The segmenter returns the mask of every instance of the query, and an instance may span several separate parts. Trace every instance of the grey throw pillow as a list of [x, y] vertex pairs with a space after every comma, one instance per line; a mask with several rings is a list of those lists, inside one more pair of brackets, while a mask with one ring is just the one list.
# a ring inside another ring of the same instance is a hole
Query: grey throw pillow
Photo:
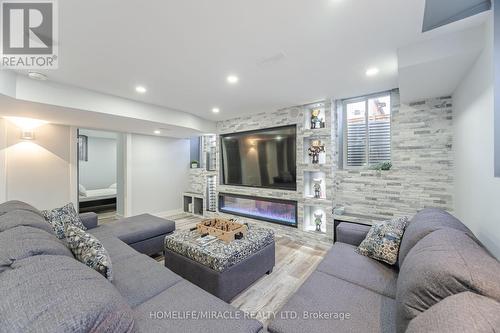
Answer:
[[66, 226], [65, 233], [66, 241], [76, 259], [94, 269], [105, 277], [110, 281], [112, 281], [112, 264], [109, 255], [99, 240], [92, 235], [73, 225], [69, 224]]
[[45, 210], [41, 212], [47, 222], [49, 222], [52, 226], [56, 235], [60, 239], [64, 239], [65, 235], [65, 227], [68, 225], [73, 225], [83, 230], [88, 230], [83, 224], [72, 203], [70, 203], [60, 208], [56, 208], [51, 210]]
[[357, 253], [370, 257], [377, 260], [385, 262], [391, 265], [396, 264], [398, 257], [399, 248], [404, 231], [408, 223], [408, 217], [402, 217], [396, 218], [387, 221], [376, 223], [372, 226], [364, 240], [356, 250]]

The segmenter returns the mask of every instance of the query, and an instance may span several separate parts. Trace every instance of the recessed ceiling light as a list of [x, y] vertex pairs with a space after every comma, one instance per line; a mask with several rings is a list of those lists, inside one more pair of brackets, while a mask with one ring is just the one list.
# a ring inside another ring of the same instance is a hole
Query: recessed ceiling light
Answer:
[[229, 75], [227, 78], [227, 82], [231, 84], [235, 84], [238, 83], [239, 79], [236, 75]]
[[218, 112], [219, 114], [220, 110], [218, 107], [214, 107], [213, 109], [212, 107], [212, 112], [217, 114]]
[[155, 129], [154, 134], [158, 135], [162, 133], [161, 132], [160, 130], [156, 130]]
[[147, 89], [143, 86], [136, 86], [135, 91], [136, 89], [136, 92], [143, 94], [147, 92]]
[[379, 69], [375, 67], [371, 68], [370, 68], [366, 70], [366, 75], [369, 76], [374, 76], [378, 74], [379, 73]]
[[28, 75], [29, 78], [37, 80], [44, 81], [48, 79], [48, 77], [44, 74], [37, 72], [29, 72]]

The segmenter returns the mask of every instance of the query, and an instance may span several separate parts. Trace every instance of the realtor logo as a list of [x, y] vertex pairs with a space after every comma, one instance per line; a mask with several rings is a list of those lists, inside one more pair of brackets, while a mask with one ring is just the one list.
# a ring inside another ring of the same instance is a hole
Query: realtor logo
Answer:
[[1, 29], [1, 67], [15, 69], [56, 69], [58, 65], [58, 47], [57, 42], [58, 38], [56, 0], [33, 0], [29, 1], [13, 0], [2, 0], [0, 16], [2, 20]]

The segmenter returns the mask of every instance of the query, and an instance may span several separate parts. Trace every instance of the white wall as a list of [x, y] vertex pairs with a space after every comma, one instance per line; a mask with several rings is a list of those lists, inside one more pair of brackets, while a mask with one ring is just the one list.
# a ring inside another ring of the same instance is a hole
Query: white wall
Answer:
[[0, 203], [6, 201], [6, 151], [7, 143], [6, 122], [4, 119], [0, 118]]
[[129, 213], [133, 215], [144, 213], [161, 213], [181, 209], [182, 195], [188, 184], [188, 179], [190, 152], [190, 143], [188, 139], [175, 139], [151, 136], [131, 135], [129, 142], [128, 154], [127, 158], [130, 164], [127, 170], [129, 182], [128, 186], [131, 196], [128, 201], [132, 204]]
[[500, 210], [498, 206], [500, 198], [500, 178], [494, 178], [494, 88], [493, 65], [493, 35], [492, 22], [490, 19], [485, 32], [485, 48], [476, 63], [453, 95], [454, 103], [454, 134], [455, 166], [455, 213], [475, 234], [494, 255], [500, 258]]
[[115, 139], [92, 137], [88, 137], [88, 161], [79, 161], [79, 182], [89, 190], [107, 188], [112, 184], [117, 183], [117, 140]]
[[70, 127], [50, 124], [39, 127], [35, 131], [35, 141], [24, 141], [20, 139], [20, 128], [6, 120], [6, 148], [4, 148], [6, 163], [6, 169], [5, 200], [18, 200], [25, 201], [40, 209], [47, 209], [61, 206], [69, 202], [72, 198], [70, 190], [71, 174], [71, 161], [70, 154], [71, 131]]
[[494, 0], [494, 37], [495, 43], [494, 52], [495, 74], [495, 173], [496, 177], [500, 177], [500, 0]]

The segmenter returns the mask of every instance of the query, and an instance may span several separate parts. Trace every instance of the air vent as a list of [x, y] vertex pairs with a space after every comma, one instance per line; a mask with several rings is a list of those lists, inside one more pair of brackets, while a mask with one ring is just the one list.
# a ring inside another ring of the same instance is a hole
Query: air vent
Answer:
[[257, 65], [260, 67], [270, 66], [282, 61], [285, 59], [285, 55], [282, 51], [271, 56], [263, 58], [257, 61]]

